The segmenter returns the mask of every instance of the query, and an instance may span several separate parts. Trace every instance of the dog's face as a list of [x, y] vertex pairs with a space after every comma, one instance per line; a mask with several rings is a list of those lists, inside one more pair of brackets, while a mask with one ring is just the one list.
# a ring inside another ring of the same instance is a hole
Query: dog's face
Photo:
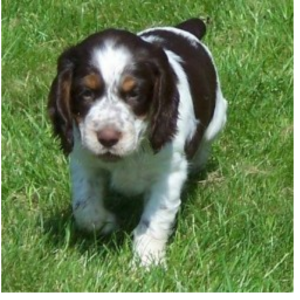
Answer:
[[144, 137], [148, 138], [154, 151], [158, 151], [176, 133], [176, 123], [178, 112], [178, 99], [175, 76], [162, 49], [144, 41], [140, 37], [125, 31], [117, 30], [108, 30], [92, 35], [82, 42], [64, 52], [58, 60], [58, 73], [52, 85], [49, 97], [48, 110], [54, 126], [55, 134], [60, 137], [63, 150], [67, 153], [72, 152], [74, 129], [79, 132], [81, 145], [95, 155], [104, 159], [126, 156], [138, 149], [141, 141]]

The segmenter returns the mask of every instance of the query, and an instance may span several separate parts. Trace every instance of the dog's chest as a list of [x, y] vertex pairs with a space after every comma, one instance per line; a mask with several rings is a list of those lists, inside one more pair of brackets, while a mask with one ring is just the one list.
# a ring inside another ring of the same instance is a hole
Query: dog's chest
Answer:
[[115, 190], [126, 195], [138, 195], [147, 192], [154, 183], [163, 174], [166, 167], [166, 162], [163, 161], [161, 157], [152, 155], [148, 155], [138, 155], [125, 160], [111, 168], [110, 169], [110, 187]]

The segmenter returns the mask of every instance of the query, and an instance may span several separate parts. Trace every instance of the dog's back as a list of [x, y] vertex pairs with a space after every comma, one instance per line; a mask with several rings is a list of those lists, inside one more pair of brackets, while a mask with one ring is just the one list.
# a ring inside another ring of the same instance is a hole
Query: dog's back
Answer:
[[[192, 159], [196, 154], [205, 135], [206, 130], [213, 119], [217, 103], [225, 100], [217, 98], [223, 98], [221, 94], [218, 77], [211, 53], [205, 45], [200, 41], [206, 33], [206, 25], [201, 19], [190, 19], [174, 27], [165, 27], [149, 29], [140, 33], [140, 36], [145, 40], [160, 47], [164, 48], [169, 60], [174, 59], [179, 63], [183, 71], [181, 74], [186, 77], [192, 97], [194, 113], [197, 120], [201, 120], [198, 124], [197, 129], [191, 140], [186, 145], [186, 151], [188, 158]], [[222, 122], [216, 131], [220, 131], [226, 121]], [[182, 77], [178, 73], [176, 77]]]

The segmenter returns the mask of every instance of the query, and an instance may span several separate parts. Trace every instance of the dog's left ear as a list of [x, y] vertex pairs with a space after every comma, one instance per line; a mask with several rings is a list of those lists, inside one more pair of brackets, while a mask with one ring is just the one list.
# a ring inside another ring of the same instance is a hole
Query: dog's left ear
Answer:
[[177, 81], [176, 76], [169, 63], [167, 56], [161, 48], [157, 48], [155, 51], [154, 60], [156, 79], [154, 90], [153, 100], [150, 121], [151, 128], [150, 129], [150, 142], [154, 152], [158, 152], [166, 143], [170, 141], [177, 131], [178, 108], [179, 100], [179, 96], [176, 85]]

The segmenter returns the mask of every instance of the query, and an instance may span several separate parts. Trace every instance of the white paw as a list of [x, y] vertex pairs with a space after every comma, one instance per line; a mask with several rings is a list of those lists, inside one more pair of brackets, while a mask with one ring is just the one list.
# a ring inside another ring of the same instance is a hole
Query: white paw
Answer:
[[103, 208], [98, 207], [86, 202], [76, 204], [74, 205], [73, 210], [77, 226], [83, 231], [94, 232], [99, 232], [104, 235], [110, 233], [114, 230], [118, 228], [118, 227], [115, 215]]
[[134, 254], [134, 259], [133, 263], [144, 267], [149, 268], [152, 266], [161, 266], [165, 267], [165, 250], [166, 240], [157, 239], [149, 233], [139, 234], [135, 233], [133, 246]]

